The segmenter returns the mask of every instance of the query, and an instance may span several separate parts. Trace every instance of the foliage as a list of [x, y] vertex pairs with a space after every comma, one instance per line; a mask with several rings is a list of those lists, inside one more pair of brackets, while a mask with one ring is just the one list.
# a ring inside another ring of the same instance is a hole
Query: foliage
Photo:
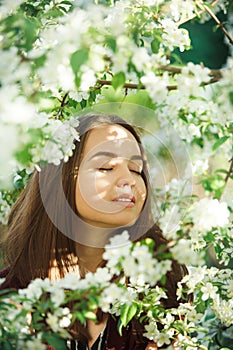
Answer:
[[[130, 102], [137, 108], [140, 103], [151, 111], [149, 115], [154, 117], [157, 132], [162, 130], [172, 136], [165, 139], [171, 144], [161, 147], [149, 142], [149, 152], [153, 159], [159, 155], [166, 163], [175, 151], [184, 150], [190, 155], [191, 171], [166, 180], [163, 186], [155, 185], [156, 206], [155, 213], [165, 236], [171, 240], [170, 253], [180, 262], [192, 267], [190, 275], [185, 280], [189, 292], [195, 292], [194, 304], [172, 311], [170, 320], [160, 309], [157, 289], [147, 290], [147, 280], [141, 287], [145, 298], [139, 302], [136, 290], [132, 301], [128, 293], [123, 306], [118, 308], [119, 299], [110, 302], [121, 311], [122, 326], [126, 325], [132, 315], [140, 315], [144, 311], [149, 319], [148, 336], [159, 342], [161, 332], [155, 327], [158, 320], [164, 324], [164, 343], [175, 336], [182, 348], [216, 349], [216, 347], [231, 347], [233, 318], [232, 294], [233, 289], [231, 263], [233, 249], [232, 210], [233, 150], [232, 146], [233, 76], [231, 4], [224, 0], [212, 1], [148, 0], [106, 1], [58, 0], [28, 1], [18, 0], [14, 2], [3, 0], [0, 6], [0, 48], [1, 52], [0, 75], [0, 149], [5, 151], [0, 158], [0, 221], [6, 225], [10, 208], [25, 185], [32, 172], [47, 163], [58, 164], [72, 155], [75, 140], [79, 140], [77, 115], [89, 110], [104, 109], [105, 104], [111, 113], [113, 99], [121, 106]], [[4, 301], [6, 296], [1, 297], [3, 321], [8, 323], [1, 327], [2, 349], [10, 349], [14, 346], [9, 344], [9, 337], [17, 343], [18, 331], [24, 327], [28, 311], [34, 315], [31, 321], [35, 331], [34, 347], [37, 341], [55, 344], [57, 349], [62, 349], [62, 337], [69, 334], [65, 326], [44, 335], [43, 330], [47, 323], [40, 322], [43, 312], [40, 308], [51, 309], [57, 318], [67, 317], [72, 324], [74, 316], [82, 322], [84, 317], [93, 317], [90, 313], [99, 302], [105, 290], [111, 287], [108, 280], [102, 291], [99, 285], [93, 285], [90, 293], [83, 294], [78, 281], [78, 290], [65, 293], [67, 298], [79, 298], [85, 294], [89, 298], [86, 304], [69, 316], [55, 313], [60, 309], [52, 305], [50, 299], [43, 299], [49, 288], [53, 288], [48, 281], [32, 282], [41, 284], [46, 291], [34, 298], [33, 306], [24, 294], [8, 296], [16, 301], [12, 304]], [[216, 70], [190, 62], [183, 64], [176, 51], [187, 52], [192, 46], [188, 31], [183, 25], [194, 19], [203, 23], [212, 18], [216, 24], [217, 31], [222, 31], [229, 46], [229, 55], [223, 68]], [[211, 248], [216, 256], [216, 267], [206, 267], [206, 254]], [[219, 10], [225, 12], [229, 22], [221, 23], [218, 17]], [[9, 314], [17, 314], [18, 324], [9, 322]], [[181, 148], [172, 140], [175, 133], [182, 142]], [[147, 124], [146, 113], [141, 115], [141, 125]], [[17, 302], [23, 302], [23, 310], [15, 307]], [[151, 175], [154, 184], [157, 173], [152, 170]], [[199, 189], [192, 195], [191, 185]], [[26, 328], [22, 336], [31, 337]], [[129, 293], [121, 284], [120, 290]], [[152, 304], [157, 306], [151, 314]], [[128, 260], [124, 267], [130, 266]], [[178, 293], [182, 294], [181, 285]]]
[[[155, 254], [152, 250], [154, 243], [151, 239], [147, 239], [140, 243], [130, 243], [128, 234], [126, 230], [121, 234], [111, 239], [111, 243], [106, 246], [104, 256], [107, 262], [106, 267], [97, 269], [95, 273], [88, 273], [85, 279], [79, 279], [76, 272], [68, 274], [62, 279], [52, 282], [48, 279], [34, 279], [26, 289], [22, 289], [17, 293], [5, 290], [1, 292], [0, 301], [1, 305], [0, 340], [1, 348], [18, 349], [45, 348], [45, 344], [49, 344], [59, 350], [67, 349], [65, 341], [71, 337], [72, 324], [77, 321], [84, 325], [87, 319], [97, 320], [96, 311], [98, 307], [116, 317], [119, 316], [119, 332], [135, 317], [145, 324], [145, 336], [154, 341], [160, 346], [173, 342], [184, 349], [195, 348], [206, 349], [202, 344], [203, 338], [199, 340], [193, 336], [193, 332], [199, 330], [204, 333], [204, 339], [209, 337], [205, 328], [195, 324], [201, 320], [207, 307], [213, 303], [213, 310], [227, 328], [231, 323], [230, 314], [232, 288], [228, 284], [232, 276], [232, 270], [222, 273], [213, 269], [196, 268], [192, 274], [192, 280], [184, 279], [183, 283], [187, 283], [188, 293], [197, 291], [198, 295], [192, 306], [189, 302], [181, 303], [178, 308], [165, 310], [162, 304], [162, 300], [167, 297], [165, 288], [156, 286], [157, 282], [171, 269], [171, 256], [167, 256], [162, 252]], [[126, 277], [128, 281], [127, 287], [125, 281]], [[222, 286], [219, 292], [217, 286]], [[72, 307], [68, 304], [72, 300]], [[185, 291], [180, 288], [181, 294]], [[221, 300], [224, 295], [226, 300]], [[161, 325], [165, 326], [161, 331]], [[116, 281], [118, 274], [120, 278]]]

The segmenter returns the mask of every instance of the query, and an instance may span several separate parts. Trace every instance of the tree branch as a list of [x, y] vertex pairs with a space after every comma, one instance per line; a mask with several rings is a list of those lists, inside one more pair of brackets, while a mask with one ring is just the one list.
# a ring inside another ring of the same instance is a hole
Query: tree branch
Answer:
[[[141, 90], [145, 89], [145, 86], [140, 84], [130, 83], [125, 83], [122, 87], [122, 88], [127, 89], [136, 89]], [[102, 86], [106, 86], [104, 85], [111, 86], [112, 84], [112, 82], [108, 80], [97, 80], [97, 83], [101, 85]], [[171, 90], [176, 90], [177, 88], [177, 86], [175, 85], [170, 85], [168, 87], [167, 85], [167, 89], [170, 91]]]
[[[208, 85], [214, 83], [218, 81], [222, 78], [222, 75], [221, 70], [210, 70], [210, 71], [209, 75], [211, 79], [206, 83], [204, 83], [204, 85]], [[167, 71], [174, 74], [179, 74], [182, 72], [182, 68], [177, 67], [173, 66], [159, 66], [158, 69], [160, 70]], [[128, 89], [132, 89], [141, 90], [145, 89], [145, 86], [140, 84], [132, 83], [125, 83], [122, 87], [127, 90]], [[98, 79], [97, 82], [101, 87], [104, 86], [111, 86], [112, 82], [109, 80]], [[177, 89], [177, 85], [168, 85], [167, 88], [169, 91]]]
[[226, 29], [223, 24], [214, 13], [207, 5], [204, 4], [199, 6], [203, 6], [204, 10], [210, 15], [220, 28], [223, 32], [224, 34], [228, 39], [231, 45], [233, 45], [233, 40], [230, 35], [228, 31]]
[[[198, 14], [193, 15], [193, 16], [186, 19], [182, 21], [178, 22], [178, 26], [179, 26], [190, 21], [191, 20], [204, 13], [205, 12], [207, 11], [204, 9], [201, 10], [196, 13]], [[216, 5], [219, 1], [220, 0], [216, 0], [212, 1], [209, 5], [212, 6]], [[200, 5], [199, 6], [200, 8]]]
[[59, 109], [56, 115], [56, 119], [60, 119], [60, 117], [61, 117], [63, 113], [63, 108], [69, 103], [66, 100], [68, 96], [68, 94], [70, 93], [66, 92], [61, 100], [58, 99], [61, 104]]
[[[182, 70], [182, 68], [173, 66], [166, 65], [164, 66], [159, 66], [158, 69], [160, 70], [167, 71], [174, 74], [181, 74]], [[214, 78], [217, 81], [221, 79], [222, 77], [222, 73], [220, 69], [213, 69], [211, 70], [210, 71], [209, 76]]]
[[230, 162], [230, 166], [228, 170], [228, 171], [224, 180], [225, 180], [225, 182], [226, 184], [229, 178], [230, 178], [232, 173], [233, 173], [233, 156], [230, 161], [231, 163]]

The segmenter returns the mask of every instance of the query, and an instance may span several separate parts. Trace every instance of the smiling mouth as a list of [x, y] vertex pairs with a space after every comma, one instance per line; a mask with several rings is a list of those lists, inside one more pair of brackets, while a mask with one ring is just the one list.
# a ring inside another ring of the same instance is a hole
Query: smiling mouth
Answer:
[[135, 206], [135, 197], [132, 195], [125, 194], [120, 196], [119, 196], [113, 200], [116, 203], [120, 205], [125, 207], [129, 207], [131, 208]]

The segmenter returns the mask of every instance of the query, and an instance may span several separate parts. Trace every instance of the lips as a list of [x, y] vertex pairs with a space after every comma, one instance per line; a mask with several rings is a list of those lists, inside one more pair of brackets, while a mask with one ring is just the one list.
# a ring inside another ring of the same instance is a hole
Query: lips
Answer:
[[113, 201], [118, 204], [125, 207], [134, 207], [135, 203], [135, 198], [133, 194], [129, 194], [125, 193], [126, 194], [121, 194], [121, 195], [115, 198], [114, 199]]

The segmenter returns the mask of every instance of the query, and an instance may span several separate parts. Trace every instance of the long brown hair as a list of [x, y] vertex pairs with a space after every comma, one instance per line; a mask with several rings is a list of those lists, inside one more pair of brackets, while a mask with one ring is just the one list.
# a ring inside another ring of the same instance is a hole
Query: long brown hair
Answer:
[[[100, 125], [118, 124], [127, 129], [135, 138], [139, 145], [144, 162], [142, 176], [147, 188], [147, 196], [142, 213], [134, 225], [128, 229], [132, 240], [139, 240], [146, 237], [154, 238], [157, 247], [167, 243], [157, 225], [152, 223], [149, 173], [147, 167], [146, 157], [139, 134], [135, 128], [116, 115], [88, 115], [81, 117], [78, 129], [80, 136], [80, 141], [76, 141], [75, 150], [69, 161], [58, 166], [48, 165], [43, 168], [40, 173], [35, 171], [26, 187], [17, 200], [10, 213], [8, 224], [8, 237], [2, 244], [4, 253], [5, 265], [9, 267], [9, 271], [5, 281], [1, 288], [11, 287], [20, 288], [26, 287], [30, 281], [38, 277], [43, 278], [50, 276], [50, 271], [55, 262], [60, 277], [71, 271], [77, 263], [77, 259], [74, 242], [72, 238], [73, 226], [73, 216], [77, 215], [75, 201], [76, 172], [80, 164], [86, 139], [91, 129]], [[166, 287], [168, 291], [169, 299], [166, 306], [177, 306], [176, 292], [177, 283], [182, 277], [184, 268], [174, 261], [172, 270], [167, 277]], [[45, 208], [45, 201], [47, 206], [52, 208], [54, 214], [63, 224], [62, 231], [54, 222], [48, 213], [50, 208]], [[46, 183], [46, 191], [41, 195], [41, 189]], [[69, 210], [66, 210], [68, 204]]]

